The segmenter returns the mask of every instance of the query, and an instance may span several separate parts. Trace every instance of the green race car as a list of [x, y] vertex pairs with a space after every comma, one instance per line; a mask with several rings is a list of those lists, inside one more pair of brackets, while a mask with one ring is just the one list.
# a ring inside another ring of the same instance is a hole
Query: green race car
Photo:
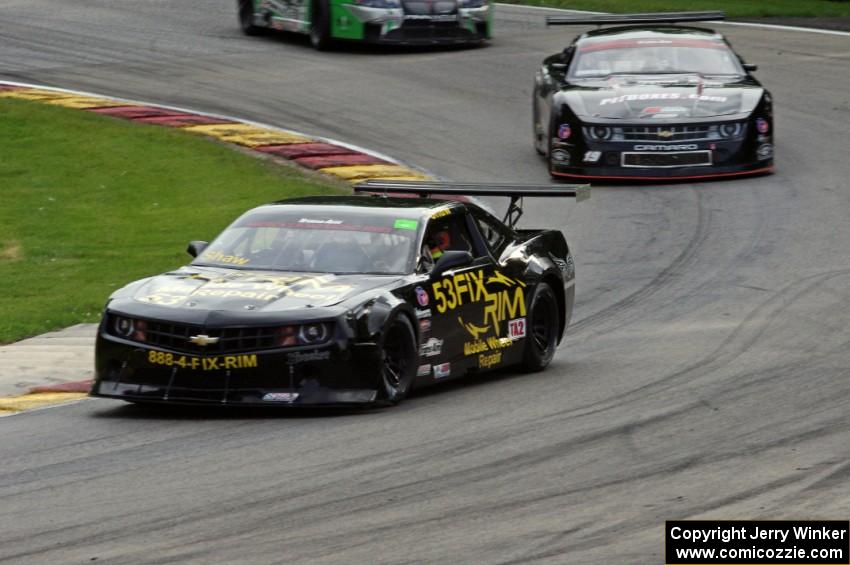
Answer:
[[239, 20], [243, 32], [249, 35], [257, 35], [268, 29], [309, 34], [312, 45], [320, 50], [328, 48], [335, 40], [356, 40], [377, 43], [409, 45], [428, 45], [482, 43], [491, 37], [493, 8], [491, 0], [237, 0]]

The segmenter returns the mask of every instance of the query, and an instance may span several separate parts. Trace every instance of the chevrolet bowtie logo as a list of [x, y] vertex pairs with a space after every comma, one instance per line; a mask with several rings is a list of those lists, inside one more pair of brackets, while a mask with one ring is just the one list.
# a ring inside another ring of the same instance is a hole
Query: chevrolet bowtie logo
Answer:
[[667, 130], [660, 130], [657, 135], [662, 138], [669, 138], [673, 136], [674, 135], [673, 131]]
[[203, 347], [209, 345], [218, 343], [220, 338], [216, 337], [211, 337], [207, 335], [197, 335], [195, 336], [191, 336], [188, 341], [199, 346]]

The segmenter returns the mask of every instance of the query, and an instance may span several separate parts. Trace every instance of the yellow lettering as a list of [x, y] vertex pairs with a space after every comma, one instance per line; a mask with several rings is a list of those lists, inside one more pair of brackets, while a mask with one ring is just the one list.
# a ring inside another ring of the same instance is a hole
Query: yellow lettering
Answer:
[[485, 342], [480, 340], [476, 340], [476, 341], [464, 343], [464, 355], [468, 356], [477, 354], [488, 350], [488, 346]]
[[507, 306], [508, 314], [508, 318], [515, 318], [519, 316], [525, 316], [526, 312], [523, 289], [518, 286], [515, 290], [513, 303], [510, 301], [507, 295], [508, 291], [505, 291], [505, 302]]
[[444, 313], [447, 309], [445, 294], [441, 290], [442, 285], [441, 281], [437, 281], [433, 283], [432, 289], [434, 297], [437, 301], [436, 307], [439, 313]]
[[463, 293], [470, 294], [470, 288], [468, 284], [467, 277], [466, 273], [454, 274], [453, 280], [457, 295], [458, 301], [458, 305], [463, 305]]
[[258, 366], [257, 359], [257, 355], [244, 355], [240, 356], [241, 362], [240, 364], [242, 368], [255, 368]]
[[472, 302], [479, 302], [483, 296], [487, 294], [483, 279], [483, 271], [479, 271], [477, 272], [469, 272], [468, 275], [474, 284], [475, 285], [474, 289], [470, 287], [470, 294]]
[[445, 279], [443, 285], [446, 291], [449, 296], [449, 300], [447, 302], [447, 306], [449, 309], [453, 309], [458, 306], [458, 302], [453, 283], [452, 279]]

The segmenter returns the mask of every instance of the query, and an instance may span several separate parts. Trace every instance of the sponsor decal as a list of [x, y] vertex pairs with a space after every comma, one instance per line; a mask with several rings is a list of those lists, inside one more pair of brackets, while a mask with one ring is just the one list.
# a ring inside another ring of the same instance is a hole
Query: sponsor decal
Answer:
[[563, 139], [561, 140], [568, 139], [571, 135], [572, 131], [571, 130], [571, 126], [568, 124], [560, 124], [558, 131], [558, 138]]
[[599, 105], [615, 104], [624, 102], [652, 100], [693, 100], [711, 102], [723, 102], [727, 101], [727, 97], [723, 96], [709, 95], [692, 93], [685, 95], [673, 92], [671, 93], [654, 93], [632, 94], [623, 95], [614, 97], [604, 98], [600, 101]]
[[[437, 311], [441, 314], [466, 304], [485, 303], [483, 320], [481, 324], [465, 323], [459, 318], [460, 322], [476, 339], [487, 332], [499, 336], [503, 323], [507, 320], [525, 315], [524, 283], [506, 276], [500, 272], [487, 276], [483, 270], [453, 274], [433, 283], [433, 290]], [[487, 287], [500, 287], [500, 290], [492, 291]]]
[[188, 340], [189, 342], [197, 345], [203, 347], [209, 345], [218, 343], [220, 338], [201, 334], [202, 335], [191, 336]]
[[298, 223], [316, 224], [335, 225], [340, 225], [343, 223], [341, 220], [323, 219], [314, 219], [302, 218], [298, 220]]
[[450, 376], [451, 372], [451, 363], [444, 363], [442, 364], [433, 366], [433, 372], [435, 378], [444, 378]]
[[159, 351], [149, 350], [147, 357], [148, 362], [155, 365], [192, 370], [208, 371], [253, 368], [258, 367], [257, 354], [220, 356], [214, 357], [199, 357], [180, 355]]
[[451, 214], [452, 210], [451, 208], [445, 208], [435, 212], [431, 217], [432, 219], [436, 219], [441, 218], [447, 216]]
[[490, 368], [500, 363], [502, 356], [502, 351], [497, 351], [492, 353], [479, 355], [478, 359], [478, 363], [480, 368]]
[[490, 336], [485, 339], [476, 339], [470, 342], [464, 343], [464, 355], [466, 356], [475, 355], [483, 352], [502, 349], [510, 347], [513, 345], [513, 339], [506, 337], [500, 337]]
[[277, 402], [293, 402], [299, 397], [299, 393], [293, 392], [276, 392], [272, 393], [268, 393], [263, 396], [262, 400], [266, 401]]
[[416, 230], [418, 226], [418, 221], [410, 219], [396, 219], [394, 223], [394, 229], [411, 230]]
[[289, 354], [287, 359], [289, 364], [297, 364], [305, 362], [322, 361], [328, 360], [330, 357], [330, 351], [326, 350], [322, 351], [318, 351], [294, 352]]
[[698, 144], [673, 144], [669, 145], [651, 144], [641, 144], [639, 145], [634, 145], [633, 148], [636, 151], [681, 151], [698, 150]]
[[520, 339], [526, 337], [526, 318], [517, 318], [508, 322], [509, 336], [512, 339]]
[[601, 151], [587, 151], [584, 156], [583, 161], [590, 163], [594, 163], [598, 162], [601, 157]]
[[[651, 106], [642, 109], [640, 113], [642, 115], [646, 115], [656, 117], [661, 114], [670, 115], [687, 114], [689, 110], [687, 108], [680, 106]], [[671, 136], [672, 132], [670, 132]]]
[[158, 280], [151, 285], [151, 293], [136, 300], [163, 306], [176, 306], [191, 298], [206, 297], [249, 299], [259, 301], [272, 301], [287, 297], [315, 300], [331, 300], [341, 297], [353, 287], [349, 285], [328, 284], [336, 277], [332, 276], [309, 277], [303, 276], [276, 276], [246, 275], [237, 279], [229, 278], [209, 278], [199, 273], [193, 273], [183, 277], [163, 283]]
[[429, 305], [429, 297], [427, 292], [421, 287], [416, 287], [415, 291], [417, 302], [420, 306], [424, 307]]
[[306, 222], [266, 221], [250, 221], [238, 225], [238, 227], [245, 227], [258, 228], [269, 227], [299, 229], [324, 230], [339, 231], [354, 231], [372, 233], [391, 233], [393, 228], [386, 226], [378, 226], [317, 222], [310, 221]]
[[422, 333], [426, 333], [430, 331], [431, 327], [431, 320], [429, 319], [421, 319], [423, 320], [419, 320], [419, 325], [421, 334]]
[[762, 134], [766, 134], [769, 130], [769, 124], [766, 120], [762, 118], [757, 118], [756, 123], [757, 131]]
[[417, 372], [417, 376], [425, 376], [430, 374], [432, 366], [429, 364], [423, 364], [418, 367]]
[[443, 340], [433, 337], [428, 339], [425, 343], [421, 345], [420, 350], [420, 357], [432, 357], [440, 355], [442, 350]]
[[416, 311], [416, 315], [417, 319], [421, 319], [430, 318], [432, 314], [431, 315], [431, 311], [428, 307], [428, 309], [417, 309]]
[[200, 258], [206, 261], [216, 262], [237, 265], [244, 265], [249, 263], [250, 259], [234, 255], [226, 255], [217, 251], [206, 251], [201, 254]]
[[764, 144], [759, 146], [757, 150], [757, 155], [759, 159], [764, 160], [772, 158], [773, 154], [773, 148], [772, 144]]
[[554, 261], [559, 268], [566, 276], [566, 278], [573, 278], [575, 269], [573, 256], [568, 254], [566, 260], [554, 259]]

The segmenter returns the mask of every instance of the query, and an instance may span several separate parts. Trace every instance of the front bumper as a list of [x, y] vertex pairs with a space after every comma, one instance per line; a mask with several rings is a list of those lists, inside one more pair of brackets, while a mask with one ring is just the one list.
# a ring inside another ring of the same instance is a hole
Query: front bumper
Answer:
[[380, 367], [380, 358], [377, 346], [373, 343], [352, 344], [333, 342], [320, 347], [304, 347], [209, 356], [190, 355], [183, 352], [151, 347], [100, 333], [96, 346], [96, 377], [90, 395], [138, 402], [238, 406], [303, 406], [366, 405], [375, 403], [378, 398], [377, 383]]
[[439, 15], [417, 15], [405, 14], [402, 9], [381, 9], [346, 4], [346, 8], [363, 26], [363, 40], [371, 43], [403, 45], [449, 45], [479, 43], [490, 38], [489, 21], [489, 7], [460, 9], [457, 14]]
[[773, 144], [771, 136], [756, 135], [751, 132], [743, 138], [729, 140], [669, 141], [593, 141], [580, 136], [576, 139], [563, 140], [555, 138], [551, 140], [550, 173], [557, 177], [610, 180], [634, 180], [703, 179], [763, 174], [773, 172]]

